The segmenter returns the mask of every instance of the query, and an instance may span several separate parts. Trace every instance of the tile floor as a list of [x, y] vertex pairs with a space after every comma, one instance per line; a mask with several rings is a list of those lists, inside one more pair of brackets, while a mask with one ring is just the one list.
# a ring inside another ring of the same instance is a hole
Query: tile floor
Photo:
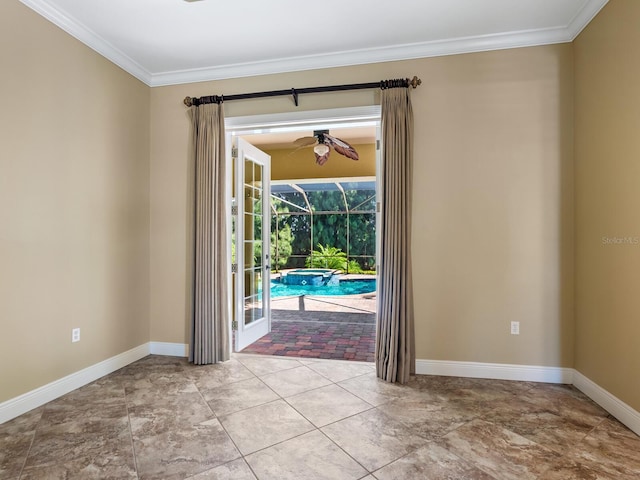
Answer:
[[640, 439], [572, 387], [534, 383], [419, 376], [406, 387], [378, 381], [371, 364], [283, 358], [237, 354], [226, 364], [196, 367], [179, 358], [150, 356], [22, 416], [0, 426], [0, 478], [4, 480], [67, 479], [194, 479], [267, 480], [343, 479], [386, 480], [396, 479], [549, 480], [628, 480], [640, 478]]

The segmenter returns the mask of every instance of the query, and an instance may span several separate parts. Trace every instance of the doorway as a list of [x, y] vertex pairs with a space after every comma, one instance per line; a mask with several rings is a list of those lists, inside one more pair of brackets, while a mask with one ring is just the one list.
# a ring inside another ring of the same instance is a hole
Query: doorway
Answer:
[[[281, 150], [289, 150], [284, 159], [276, 160], [272, 166], [273, 191], [264, 191], [262, 200], [254, 197], [258, 187], [264, 187], [263, 179], [253, 176], [253, 184], [236, 182], [235, 191], [250, 199], [251, 207], [237, 205], [236, 224], [252, 235], [237, 240], [234, 254], [245, 255], [232, 277], [234, 281], [235, 350], [285, 356], [372, 361], [375, 348], [375, 272], [377, 264], [376, 254], [378, 241], [375, 233], [379, 158], [376, 141], [379, 136], [380, 107], [360, 108], [254, 117], [229, 118], [227, 122], [227, 135], [230, 140], [240, 137], [248, 144], [256, 144], [275, 158], [283, 155]], [[304, 292], [283, 296], [280, 291], [271, 298], [269, 285], [261, 282], [262, 292], [251, 288], [266, 278], [279, 288], [292, 270], [303, 269], [305, 276], [311, 267], [316, 270], [323, 266], [335, 273], [345, 286], [360, 283], [373, 285], [366, 294], [328, 295]], [[312, 148], [291, 151], [290, 144], [297, 138], [320, 128], [328, 130], [364, 151], [363, 143], [369, 142], [369, 156], [358, 163], [332, 152], [327, 166], [316, 166]], [[366, 250], [360, 252], [356, 246], [358, 235], [349, 236], [349, 228], [357, 233], [357, 219], [366, 216], [373, 227]], [[286, 243], [292, 226], [307, 224], [308, 239], [287, 254], [282, 244]], [[256, 237], [251, 236], [259, 230], [267, 241], [271, 240], [279, 246], [274, 249], [263, 243], [261, 260], [255, 254]], [[324, 194], [326, 206], [328, 200], [342, 198], [344, 207], [331, 207], [329, 212], [312, 203], [321, 202]], [[256, 208], [269, 208], [272, 216], [271, 221], [263, 217], [261, 226], [255, 226]], [[341, 230], [337, 222], [345, 227], [346, 238], [327, 236], [327, 230]], [[329, 220], [332, 225], [322, 234], [322, 219]], [[346, 167], [353, 168], [347, 175], [336, 178], [336, 172], [345, 172]], [[272, 270], [265, 270], [262, 280], [256, 268], [266, 267]], [[275, 202], [269, 207], [263, 198], [268, 196]], [[369, 170], [363, 169], [367, 161], [371, 163]], [[345, 263], [341, 267], [332, 260]], [[243, 179], [247, 179], [246, 173], [240, 172]], [[268, 233], [268, 224], [275, 230]]]

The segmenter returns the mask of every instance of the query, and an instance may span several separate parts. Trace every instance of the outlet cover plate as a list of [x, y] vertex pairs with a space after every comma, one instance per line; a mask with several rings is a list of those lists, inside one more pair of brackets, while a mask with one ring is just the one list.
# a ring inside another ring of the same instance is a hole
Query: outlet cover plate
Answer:
[[74, 343], [80, 341], [80, 328], [76, 328], [72, 329], [72, 343]]
[[514, 335], [519, 335], [520, 326], [519, 322], [515, 321], [512, 321], [511, 324], [511, 334]]

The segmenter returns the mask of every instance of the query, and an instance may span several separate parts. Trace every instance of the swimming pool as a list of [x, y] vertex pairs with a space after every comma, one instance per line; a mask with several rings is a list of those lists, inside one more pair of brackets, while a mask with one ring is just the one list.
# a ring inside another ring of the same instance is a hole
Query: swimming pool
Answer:
[[323, 285], [319, 286], [313, 285], [290, 285], [281, 283], [280, 279], [276, 279], [271, 282], [271, 288], [270, 293], [272, 297], [297, 296], [303, 295], [326, 296], [335, 296], [361, 294], [375, 292], [376, 288], [376, 278], [369, 279], [342, 279], [335, 285]]
[[339, 277], [333, 269], [316, 269], [306, 268], [304, 269], [296, 269], [287, 271], [282, 273], [279, 279], [279, 282], [284, 285], [294, 286], [318, 286], [337, 285], [339, 281]]

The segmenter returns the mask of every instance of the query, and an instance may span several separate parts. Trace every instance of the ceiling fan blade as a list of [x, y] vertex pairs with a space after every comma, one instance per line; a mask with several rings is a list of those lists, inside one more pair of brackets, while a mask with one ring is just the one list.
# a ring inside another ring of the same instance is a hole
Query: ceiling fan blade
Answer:
[[316, 158], [316, 162], [319, 166], [323, 166], [327, 161], [329, 157], [331, 150], [329, 149], [322, 155], [320, 155], [314, 151], [315, 156]]
[[295, 146], [301, 147], [305, 147], [309, 146], [314, 145], [316, 144], [318, 140], [315, 136], [309, 136], [305, 137], [302, 137], [297, 139], [293, 142]]
[[355, 160], [359, 160], [359, 156], [356, 150], [348, 143], [336, 137], [330, 136], [332, 135], [325, 134], [325, 137], [329, 142], [336, 152], [348, 158]]

